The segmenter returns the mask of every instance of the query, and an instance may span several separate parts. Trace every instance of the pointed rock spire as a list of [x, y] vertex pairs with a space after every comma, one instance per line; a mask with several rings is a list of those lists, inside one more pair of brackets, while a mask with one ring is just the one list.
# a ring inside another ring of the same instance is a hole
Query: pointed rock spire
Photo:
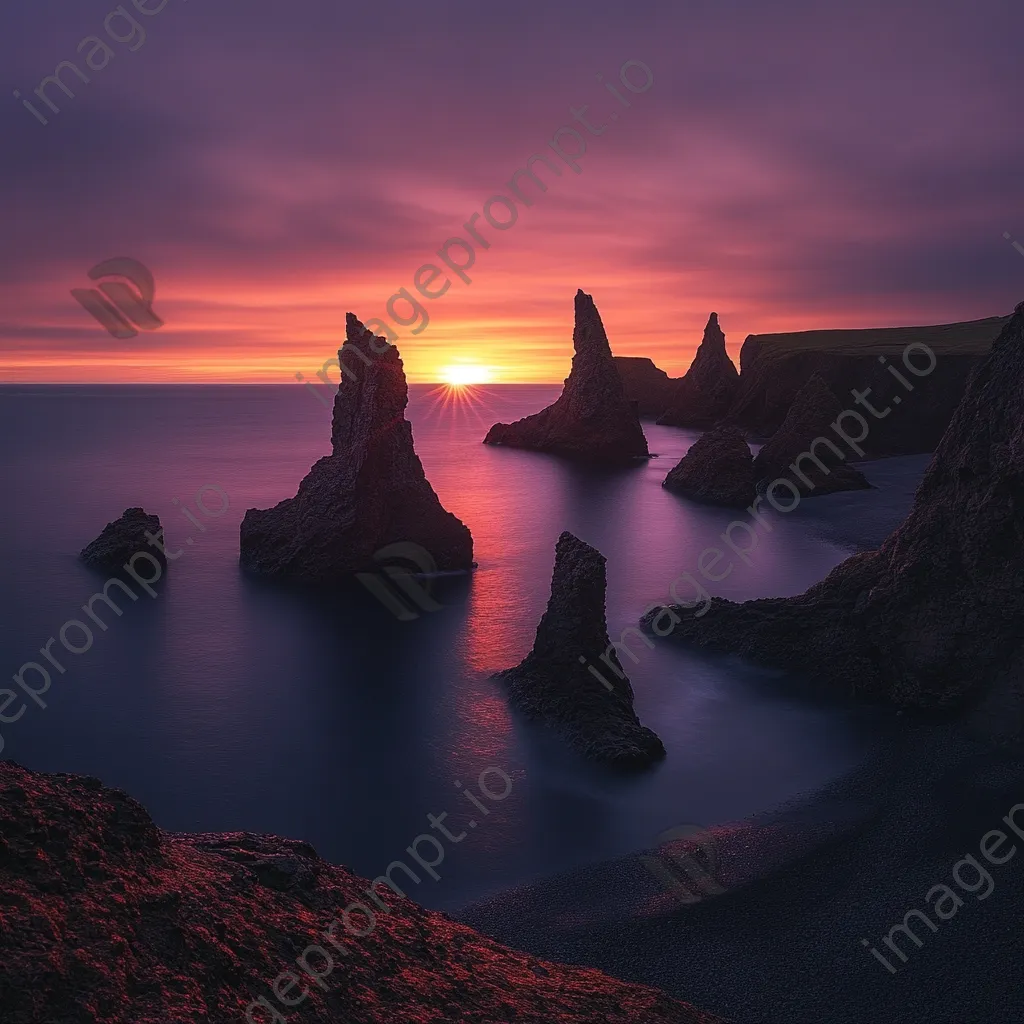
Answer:
[[317, 461], [300, 484], [297, 495], [267, 510], [248, 509], [241, 525], [241, 564], [257, 574], [309, 583], [329, 582], [352, 573], [380, 569], [373, 556], [382, 548], [399, 542], [408, 545], [429, 568], [440, 570], [470, 569], [472, 562], [472, 539], [468, 528], [441, 505], [414, 450], [411, 424], [404, 418], [409, 392], [398, 350], [366, 329], [353, 314], [347, 314], [346, 341], [338, 355], [343, 374], [333, 409], [332, 454]]
[[555, 403], [539, 412], [510, 424], [494, 424], [486, 435], [484, 443], [555, 453], [585, 461], [621, 463], [650, 455], [635, 404], [627, 400], [621, 379], [614, 363], [605, 329], [592, 297], [579, 290], [575, 297], [574, 354], [571, 371], [564, 383], [563, 392]]
[[[666, 756], [661, 740], [650, 730], [641, 725], [633, 709], [633, 690], [608, 637], [605, 609], [606, 585], [606, 560], [601, 553], [567, 531], [558, 538], [549, 602], [538, 626], [533, 649], [517, 667], [496, 674], [495, 678], [506, 685], [511, 705], [529, 718], [543, 721], [564, 736], [572, 747], [587, 758], [626, 767], [646, 766]], [[593, 675], [587, 665], [592, 663], [599, 675]]]
[[717, 313], [711, 312], [702, 340], [689, 370], [678, 382], [671, 403], [658, 420], [659, 424], [684, 427], [707, 427], [716, 425], [726, 414], [736, 393], [739, 375], [726, 350], [726, 338], [720, 327]]

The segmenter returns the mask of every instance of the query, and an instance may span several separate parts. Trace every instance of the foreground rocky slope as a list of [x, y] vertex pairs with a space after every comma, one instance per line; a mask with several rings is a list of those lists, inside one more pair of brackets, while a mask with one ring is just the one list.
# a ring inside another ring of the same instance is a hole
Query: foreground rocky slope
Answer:
[[472, 564], [472, 539], [468, 528], [441, 505], [414, 450], [411, 426], [404, 416], [409, 394], [399, 351], [368, 331], [351, 313], [346, 320], [346, 343], [341, 353], [342, 378], [334, 404], [332, 428], [332, 454], [317, 461], [299, 486], [297, 495], [265, 510], [248, 509], [241, 525], [241, 565], [256, 574], [307, 583], [326, 583], [356, 572], [377, 569], [373, 554], [387, 545], [404, 542], [420, 546], [430, 554], [439, 570], [469, 569]]
[[734, 427], [722, 426], [706, 433], [697, 440], [665, 478], [663, 486], [670, 491], [695, 500], [726, 507], [747, 508], [756, 498], [753, 456], [741, 432]]
[[[967, 377], [988, 351], [1008, 318], [994, 318], [940, 326], [859, 330], [834, 330], [748, 336], [740, 352], [740, 379], [727, 419], [755, 436], [769, 437], [780, 427], [797, 394], [815, 372], [819, 374], [845, 407], [855, 408], [850, 390], [872, 388], [871, 401], [881, 410], [891, 405], [894, 396], [907, 403], [895, 414], [874, 422], [864, 450], [871, 456], [933, 452], [964, 392]], [[879, 362], [880, 356], [909, 376], [900, 364], [903, 351], [914, 342], [927, 344], [937, 356], [935, 368], [910, 397], [885, 365]]]
[[[764, 486], [781, 477], [791, 480], [806, 495], [817, 496], [847, 490], [868, 489], [870, 485], [864, 475], [844, 461], [852, 452], [844, 447], [831, 427], [842, 412], [842, 406], [819, 374], [815, 373], [799, 391], [783, 423], [754, 459], [754, 473], [759, 485]], [[799, 458], [808, 452], [811, 458]], [[824, 442], [814, 443], [824, 437]]]
[[[1024, 699], [1021, 677], [1024, 624], [1024, 306], [1020, 305], [975, 371], [918, 490], [910, 514], [877, 551], [853, 555], [803, 595], [793, 598], [760, 600], [739, 604], [716, 598], [701, 618], [675, 606], [674, 638], [712, 650], [736, 652], [771, 665], [802, 672], [846, 692], [885, 698], [907, 706], [945, 707], [996, 694], [1003, 716], [1020, 714]], [[665, 631], [667, 611], [644, 616], [645, 625]]]
[[[324, 929], [356, 901], [367, 901], [368, 881], [323, 860], [305, 843], [246, 833], [185, 835], [161, 832], [138, 803], [88, 777], [34, 773], [8, 762], [0, 762], [0, 1011], [4, 1024], [241, 1024], [291, 1020], [320, 1024], [449, 1024], [453, 1021], [588, 1024], [600, 1021], [659, 1024], [716, 1024], [717, 1019], [648, 987], [620, 982], [595, 970], [562, 966], [512, 951], [441, 914], [428, 911], [380, 886], [388, 912], [379, 911], [373, 931], [360, 938], [339, 927], [331, 934], [346, 951], [342, 953], [324, 937]], [[322, 987], [304, 973], [296, 985], [279, 985], [291, 1007], [277, 1003], [269, 985], [285, 971], [300, 971], [295, 961], [313, 943], [333, 954], [333, 972], [317, 952], [306, 962], [323, 975]], [[366, 932], [366, 917], [356, 910], [352, 928]], [[278, 1016], [253, 1002], [261, 995]]]
[[484, 443], [555, 453], [588, 462], [620, 464], [649, 455], [646, 439], [640, 424], [636, 406], [628, 400], [613, 359], [603, 324], [592, 297], [578, 290], [575, 297], [574, 355], [570, 375], [565, 379], [563, 392], [555, 403], [539, 412], [510, 424], [496, 423], [487, 433]]
[[[557, 543], [550, 599], [539, 624], [533, 649], [517, 667], [497, 673], [494, 678], [506, 685], [511, 705], [527, 717], [544, 722], [568, 740], [571, 746], [586, 758], [622, 767], [643, 767], [665, 757], [665, 748], [655, 733], [641, 725], [633, 709], [634, 691], [614, 651], [610, 647], [605, 615], [606, 561], [599, 551], [567, 532], [562, 533]], [[599, 675], [593, 675], [586, 665], [591, 661]], [[608, 650], [608, 662], [600, 660]]]
[[710, 316], [692, 365], [675, 387], [671, 402], [658, 419], [659, 424], [683, 427], [707, 427], [715, 425], [726, 415], [735, 397], [739, 375], [726, 350], [726, 338], [720, 327], [717, 314], [713, 312]]

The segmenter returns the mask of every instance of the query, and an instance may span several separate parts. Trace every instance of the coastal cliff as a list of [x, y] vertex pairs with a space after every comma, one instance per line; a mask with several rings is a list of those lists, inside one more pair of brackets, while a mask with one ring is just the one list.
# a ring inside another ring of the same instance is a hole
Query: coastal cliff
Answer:
[[614, 363], [624, 387], [627, 399], [637, 404], [638, 411], [641, 416], [658, 417], [668, 408], [680, 378], [672, 378], [649, 358], [642, 357], [613, 356]]

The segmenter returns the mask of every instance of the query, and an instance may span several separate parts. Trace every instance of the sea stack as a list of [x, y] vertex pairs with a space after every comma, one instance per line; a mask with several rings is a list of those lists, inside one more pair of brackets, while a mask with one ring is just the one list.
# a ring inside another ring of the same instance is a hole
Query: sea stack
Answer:
[[[591, 1024], [596, 1021], [635, 1021], [647, 1024], [722, 1024], [721, 1020], [648, 986], [617, 980], [595, 969], [560, 965], [506, 947], [441, 913], [422, 908], [388, 879], [371, 881], [324, 859], [306, 842], [244, 832], [191, 834], [162, 832], [135, 800], [88, 777], [29, 771], [9, 761], [0, 761], [0, 882], [3, 893], [3, 1018], [4, 1024], [114, 1022], [174, 1024], [268, 1024], [285, 1021], [312, 1024], [473, 1020]], [[505, 782], [488, 775], [501, 792]], [[300, 991], [301, 1013], [293, 1012]]]
[[843, 411], [838, 399], [821, 376], [815, 372], [797, 394], [783, 423], [754, 459], [754, 472], [759, 485], [763, 487], [780, 478], [790, 479], [804, 495], [817, 496], [846, 490], [867, 489], [871, 486], [862, 474], [844, 461], [853, 452], [843, 449], [841, 439], [831, 427]]
[[[876, 551], [856, 554], [835, 568], [824, 580], [799, 597], [734, 603], [716, 597], [700, 619], [681, 607], [673, 608], [674, 638], [709, 649], [738, 653], [764, 663], [799, 672], [847, 693], [887, 699], [899, 705], [930, 708], [959, 706], [980, 699], [1021, 730], [1024, 693], [1019, 682], [1024, 662], [1024, 308], [1022, 302], [974, 372], [919, 487], [909, 516]], [[663, 610], [642, 620], [648, 627], [667, 613]]]
[[241, 525], [241, 565], [255, 574], [303, 583], [329, 583], [356, 572], [379, 569], [373, 554], [387, 545], [402, 542], [423, 548], [438, 570], [468, 570], [472, 565], [472, 538], [467, 527], [441, 505], [414, 450], [411, 424], [404, 418], [409, 393], [398, 349], [370, 333], [351, 312], [346, 319], [346, 342], [339, 355], [343, 375], [333, 408], [332, 453], [318, 460], [300, 484], [296, 495], [267, 510], [248, 509]]
[[562, 735], [576, 751], [589, 759], [625, 768], [645, 767], [665, 757], [665, 748], [657, 735], [640, 724], [633, 708], [634, 692], [608, 637], [605, 609], [606, 585], [606, 560], [600, 552], [568, 532], [563, 532], [557, 541], [550, 599], [539, 624], [533, 649], [518, 666], [496, 674], [494, 678], [506, 685], [511, 705], [530, 719], [542, 721]]
[[701, 343], [689, 370], [677, 383], [671, 403], [656, 422], [660, 424], [681, 427], [703, 428], [713, 426], [723, 419], [731, 406], [737, 390], [739, 375], [726, 350], [726, 338], [720, 327], [717, 313], [712, 312], [708, 321]]
[[753, 456], [741, 431], [731, 426], [720, 426], [702, 435], [668, 474], [662, 484], [666, 489], [694, 500], [725, 507], [748, 508], [756, 499]]
[[605, 329], [592, 297], [579, 290], [575, 297], [574, 355], [570, 375], [565, 379], [563, 391], [555, 403], [539, 412], [510, 424], [496, 423], [487, 433], [484, 443], [553, 453], [588, 462], [611, 464], [623, 464], [649, 455], [646, 439], [640, 423], [636, 405], [628, 400], [612, 355]]
[[89, 566], [106, 571], [118, 571], [138, 552], [148, 553], [166, 567], [166, 558], [163, 553], [160, 520], [157, 515], [147, 514], [141, 507], [133, 507], [125, 510], [122, 516], [106, 525], [100, 535], [80, 552], [80, 558]]

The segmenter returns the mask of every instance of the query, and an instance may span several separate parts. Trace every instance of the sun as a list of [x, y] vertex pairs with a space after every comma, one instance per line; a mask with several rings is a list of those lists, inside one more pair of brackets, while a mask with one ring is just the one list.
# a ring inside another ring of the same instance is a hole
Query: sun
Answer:
[[446, 367], [442, 374], [442, 379], [445, 384], [454, 387], [460, 387], [488, 383], [490, 379], [490, 370], [485, 366], [461, 364]]

